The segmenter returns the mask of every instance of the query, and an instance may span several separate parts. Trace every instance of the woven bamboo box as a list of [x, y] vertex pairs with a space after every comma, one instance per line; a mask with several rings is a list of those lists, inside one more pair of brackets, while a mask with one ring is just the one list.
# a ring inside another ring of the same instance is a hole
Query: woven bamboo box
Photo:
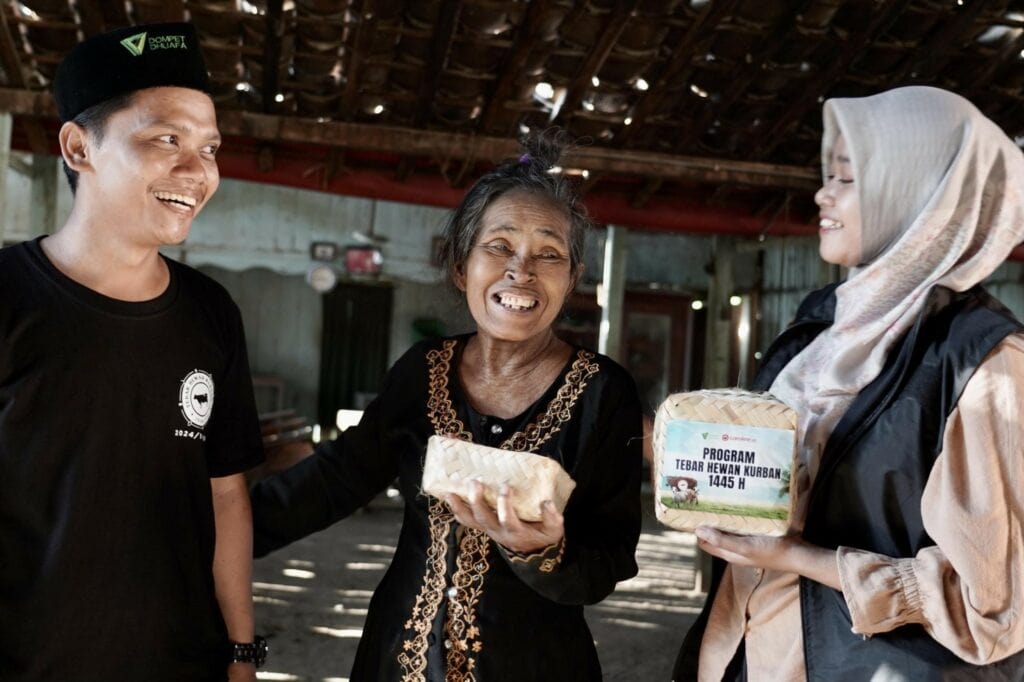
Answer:
[[541, 505], [547, 500], [551, 500], [559, 512], [563, 511], [576, 484], [559, 463], [550, 458], [532, 453], [503, 450], [448, 437], [435, 435], [428, 439], [422, 483], [423, 492], [441, 499], [451, 493], [468, 500], [474, 480], [483, 482], [485, 501], [496, 509], [498, 489], [505, 483], [512, 488], [513, 509], [520, 519], [526, 521], [541, 521]]
[[791, 473], [794, 466], [797, 420], [796, 412], [770, 395], [733, 389], [721, 389], [675, 394], [664, 401], [656, 415], [654, 430], [655, 508], [657, 518], [668, 526], [688, 532], [705, 525], [740, 534], [784, 535], [787, 531], [795, 500]]

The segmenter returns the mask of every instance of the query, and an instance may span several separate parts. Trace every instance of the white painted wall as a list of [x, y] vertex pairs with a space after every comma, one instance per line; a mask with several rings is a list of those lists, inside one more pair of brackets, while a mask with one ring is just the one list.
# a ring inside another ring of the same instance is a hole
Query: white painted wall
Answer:
[[386, 238], [384, 276], [432, 284], [439, 278], [430, 261], [431, 239], [440, 233], [447, 212], [441, 209], [365, 199], [240, 181], [223, 180], [219, 190], [196, 220], [188, 240], [181, 248], [167, 251], [194, 265], [214, 265], [232, 270], [263, 267], [279, 273], [305, 275], [310, 263], [309, 246], [313, 241], [330, 241], [342, 246], [361, 243], [353, 233], [372, 233]]
[[[280, 375], [288, 381], [287, 399], [306, 415], [315, 414], [322, 327], [322, 299], [304, 281], [310, 263], [309, 248], [312, 241], [332, 241], [341, 246], [358, 243], [352, 233], [369, 231], [387, 238], [383, 276], [393, 280], [395, 296], [389, 353], [392, 362], [418, 338], [411, 325], [417, 318], [434, 317], [444, 321], [448, 334], [472, 329], [459, 298], [445, 288], [431, 261], [432, 238], [440, 234], [447, 211], [224, 179], [219, 190], [196, 220], [186, 244], [164, 250], [170, 256], [196, 267], [221, 282], [232, 294], [243, 313], [253, 373]], [[9, 243], [33, 238], [40, 232], [30, 224], [29, 197], [32, 184], [28, 176], [13, 170], [6, 175], [5, 240]], [[62, 173], [58, 168], [57, 222], [63, 224], [70, 212], [72, 197]]]
[[[304, 281], [311, 262], [309, 252], [312, 241], [330, 241], [342, 246], [361, 243], [353, 233], [372, 234], [385, 238], [383, 276], [395, 284], [389, 358], [392, 363], [418, 338], [411, 325], [419, 317], [435, 317], [445, 322], [446, 331], [452, 333], [468, 330], [467, 318], [455, 297], [448, 295], [431, 260], [433, 238], [440, 234], [447, 211], [430, 208], [237, 181], [226, 180], [195, 222], [186, 244], [167, 253], [201, 269], [225, 285], [240, 304], [246, 324], [254, 371], [283, 375], [294, 385], [299, 406], [314, 415], [322, 323], [322, 300]], [[272, 290], [276, 287], [289, 290], [287, 298]], [[343, 271], [341, 259], [335, 264]]]

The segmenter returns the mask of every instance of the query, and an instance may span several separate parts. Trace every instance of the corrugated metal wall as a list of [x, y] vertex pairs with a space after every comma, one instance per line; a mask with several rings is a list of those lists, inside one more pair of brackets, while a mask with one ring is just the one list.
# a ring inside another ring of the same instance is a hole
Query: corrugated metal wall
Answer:
[[[707, 266], [711, 256], [711, 241], [708, 237], [665, 233], [648, 233], [631, 231], [626, 234], [626, 280], [630, 285], [637, 286], [656, 284], [658, 288], [700, 292], [706, 289], [708, 281]], [[596, 229], [588, 233], [586, 241], [584, 281], [593, 284], [599, 282], [602, 276], [606, 234], [604, 229]]]
[[985, 281], [984, 285], [992, 294], [1006, 305], [1020, 319], [1024, 320], [1024, 263], [1006, 263], [998, 269]]
[[[773, 243], [765, 249], [763, 260], [763, 284], [759, 325], [759, 349], [763, 352], [778, 333], [784, 329], [792, 319], [800, 302], [807, 293], [837, 278], [838, 269], [830, 267], [822, 262], [818, 255], [816, 238], [794, 238]], [[1024, 320], [1024, 263], [1006, 263], [994, 272], [983, 284], [995, 297], [999, 299], [1019, 317]]]
[[785, 238], [767, 243], [763, 253], [763, 277], [758, 324], [758, 350], [763, 352], [771, 342], [791, 321], [801, 300], [811, 291], [829, 282], [835, 274], [835, 270], [822, 262], [818, 254], [817, 238]]

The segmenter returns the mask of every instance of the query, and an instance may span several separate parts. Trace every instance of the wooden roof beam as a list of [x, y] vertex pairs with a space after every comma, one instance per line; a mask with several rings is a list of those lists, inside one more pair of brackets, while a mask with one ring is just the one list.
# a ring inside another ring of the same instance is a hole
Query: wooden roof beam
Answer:
[[892, 87], [910, 81], [937, 73], [952, 57], [951, 50], [956, 48], [965, 35], [976, 30], [975, 22], [983, 12], [989, 0], [977, 0], [964, 7], [941, 28], [919, 44], [916, 50], [908, 54], [901, 67], [889, 82]]
[[[507, 61], [501, 72], [490, 96], [477, 128], [484, 132], [497, 132], [492, 130], [507, 100], [511, 98], [518, 80], [523, 74], [523, 70], [531, 55], [536, 55], [542, 47], [540, 31], [544, 24], [552, 4], [551, 0], [536, 0], [529, 4], [523, 21], [517, 33]], [[551, 41], [548, 50], [552, 48], [557, 41]]]
[[673, 147], [676, 151], [683, 151], [693, 144], [708, 127], [715, 117], [723, 115], [762, 73], [760, 65], [785, 44], [785, 38], [794, 27], [798, 17], [816, 2], [814, 0], [805, 0], [792, 6], [777, 22], [773, 30], [761, 32], [750, 50], [751, 62], [747, 68], [730, 80], [728, 89], [714, 102], [706, 102], [696, 122], [682, 130]]
[[359, 76], [367, 52], [370, 48], [376, 23], [376, 14], [374, 10], [373, 0], [366, 0], [353, 8], [353, 13], [357, 17], [354, 29], [354, 36], [349, 45], [347, 57], [343, 65], [343, 73], [345, 80], [340, 106], [339, 117], [344, 120], [352, 120], [359, 94]]
[[[390, 126], [279, 116], [233, 110], [218, 111], [219, 127], [223, 135], [272, 141], [446, 159], [474, 158], [495, 161], [515, 155], [518, 150], [518, 142], [509, 138]], [[808, 167], [676, 155], [652, 152], [596, 147], [578, 147], [568, 153], [563, 165], [611, 175], [643, 176], [709, 183], [729, 182], [754, 186], [779, 187], [808, 191], [817, 189], [820, 183], [819, 171]], [[0, 88], [0, 109], [21, 117], [56, 118], [55, 105], [49, 92], [19, 89]]]
[[164, 0], [164, 5], [167, 9], [167, 13], [168, 21], [175, 22], [185, 21], [185, 0]]
[[[218, 111], [219, 127], [223, 135], [273, 141], [447, 159], [475, 158], [495, 161], [516, 155], [519, 143], [509, 138], [391, 126], [330, 121], [229, 110]], [[595, 146], [577, 148], [568, 153], [562, 165], [587, 169], [592, 173], [646, 176], [711, 183], [730, 182], [755, 186], [780, 187], [804, 190], [817, 189], [820, 180], [818, 170], [804, 167], [616, 149]], [[20, 89], [0, 88], [0, 110], [19, 116], [56, 119], [55, 105], [49, 92]]]
[[100, 6], [106, 21], [107, 27], [121, 26], [125, 26], [130, 23], [126, 4], [123, 0], [117, 0], [112, 2], [101, 0], [95, 0]]
[[[432, 34], [430, 54], [421, 83], [418, 95], [418, 105], [412, 121], [412, 126], [416, 128], [423, 127], [430, 118], [433, 105], [462, 8], [463, 0], [441, 2], [436, 25]], [[415, 170], [415, 161], [409, 156], [403, 156], [396, 167], [396, 178], [401, 182], [406, 182]]]
[[262, 69], [263, 77], [261, 86], [262, 108], [265, 113], [273, 113], [277, 107], [276, 97], [280, 88], [279, 79], [283, 32], [283, 0], [267, 0], [265, 16], [265, 27], [263, 59]]
[[83, 32], [86, 38], [88, 38], [116, 27], [125, 26], [130, 24], [125, 3], [123, 0], [108, 2], [101, 0], [76, 0]]
[[102, 7], [101, 8], [99, 0], [79, 0], [78, 6], [82, 30], [86, 38], [97, 35], [106, 31], [107, 27]]
[[432, 36], [430, 55], [420, 87], [419, 102], [413, 121], [414, 127], [421, 127], [430, 118], [430, 114], [445, 65], [464, 0], [452, 0], [441, 3], [437, 21]]
[[771, 154], [787, 137], [791, 132], [791, 128], [804, 116], [809, 109], [819, 105], [818, 101], [837, 80], [862, 53], [865, 47], [882, 35], [894, 23], [912, 0], [880, 0], [869, 22], [857, 33], [850, 36], [843, 46], [839, 54], [820, 74], [819, 78], [802, 89], [798, 97], [776, 121], [771, 130], [763, 136], [763, 142], [754, 151], [753, 158], [764, 158]]
[[[135, 21], [140, 23], [157, 22], [179, 22], [184, 20], [184, 0], [146, 0], [142, 2], [133, 2], [132, 14]], [[104, 4], [113, 5], [124, 5], [123, 0], [116, 0]]]
[[[756, 216], [760, 217], [766, 215], [768, 216], [759, 235], [759, 241], [763, 241], [773, 227], [778, 224], [788, 225], [790, 222], [790, 209], [793, 196], [791, 192], [788, 191], [774, 199], [769, 201], [756, 212]], [[780, 215], [782, 219], [780, 222]]]
[[569, 86], [558, 114], [553, 123], [563, 124], [571, 118], [579, 107], [586, 92], [593, 87], [592, 80], [600, 70], [640, 3], [640, 0], [616, 0], [614, 5], [605, 22], [600, 37], [595, 45], [588, 50], [586, 59]]
[[[0, 5], [0, 61], [11, 85], [16, 88], [26, 88], [28, 84], [26, 80], [21, 61], [8, 20], [8, 5]], [[49, 144], [44, 127], [38, 120], [26, 120], [24, 124], [26, 133], [32, 152], [36, 154], [47, 154], [49, 149]]]
[[[546, 58], [557, 45], [557, 40], [542, 41], [541, 30], [550, 19], [550, 14], [561, 14], [564, 18], [564, 12], [555, 6], [551, 0], [536, 0], [529, 3], [525, 16], [517, 32], [507, 60], [491, 90], [484, 109], [476, 125], [476, 129], [485, 133], [494, 133], [503, 134], [511, 131], [497, 129], [496, 124], [513, 94], [518, 81], [523, 75], [527, 63], [530, 58]], [[468, 173], [476, 160], [472, 158], [465, 158], [449, 180], [452, 186], [461, 187], [464, 183]]]
[[412, 156], [403, 156], [398, 163], [395, 172], [395, 178], [400, 182], [406, 182], [415, 170], [415, 162]]
[[728, 200], [729, 194], [732, 193], [733, 188], [727, 185], [718, 185], [705, 200], [706, 205], [715, 205], [726, 206], [730, 203]]
[[647, 178], [643, 185], [630, 199], [630, 206], [639, 209], [644, 207], [653, 196], [662, 186], [665, 181], [661, 178]]
[[[447, 132], [354, 123], [324, 122], [235, 111], [219, 112], [221, 132], [228, 135], [401, 154], [411, 154], [441, 159], [465, 158], [470, 157], [495, 161], [513, 156], [519, 150], [516, 141], [506, 138], [465, 135]], [[819, 171], [802, 167], [704, 158], [594, 147], [577, 149], [567, 155], [563, 165], [588, 169], [592, 173], [658, 176], [675, 179], [712, 183], [725, 182], [806, 190], [818, 189]], [[5, 108], [5, 93], [0, 90], [0, 110]]]
[[[513, 156], [519, 148], [513, 139], [469, 135], [420, 129], [336, 122], [319, 123], [315, 121], [235, 111], [219, 112], [221, 132], [227, 135], [408, 155], [424, 156], [439, 159], [474, 158], [495, 161]], [[819, 183], [818, 170], [801, 167], [714, 159], [594, 147], [577, 149], [567, 155], [564, 165], [585, 168], [592, 173], [659, 176], [670, 179], [715, 183], [724, 182], [805, 190], [815, 190]], [[0, 91], [0, 110], [4, 98]]]
[[581, 196], [585, 197], [593, 191], [599, 182], [601, 182], [604, 178], [602, 173], [588, 171], [589, 175], [580, 182], [578, 186], [578, 191]]
[[964, 83], [965, 89], [960, 91], [963, 96], [973, 100], [990, 82], [1000, 68], [1006, 65], [1019, 55], [1024, 47], [1024, 31], [1003, 47], [995, 58], [987, 60], [983, 69], [972, 76], [970, 83]]
[[739, 0], [717, 0], [706, 3], [679, 43], [675, 46], [665, 69], [649, 87], [647, 91], [641, 93], [633, 108], [631, 126], [623, 128], [618, 137], [618, 143], [623, 144], [635, 137], [645, 128], [644, 124], [666, 97], [671, 83], [675, 82], [692, 70], [693, 50], [700, 40], [708, 35], [707, 29], [715, 25], [731, 13]]

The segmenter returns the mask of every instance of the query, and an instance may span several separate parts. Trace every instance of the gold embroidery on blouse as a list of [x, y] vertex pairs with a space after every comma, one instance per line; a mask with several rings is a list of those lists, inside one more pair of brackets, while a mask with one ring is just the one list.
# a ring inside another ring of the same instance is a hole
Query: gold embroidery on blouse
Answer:
[[402, 682], [423, 682], [427, 663], [426, 653], [429, 634], [444, 593], [447, 568], [447, 537], [451, 530], [454, 519], [453, 515], [441, 501], [431, 497], [428, 508], [431, 541], [427, 550], [426, 569], [420, 591], [415, 600], [411, 615], [404, 625], [405, 629], [414, 631], [413, 636], [403, 642], [403, 651], [399, 653], [398, 660], [403, 670]]
[[[456, 559], [444, 628], [446, 639], [446, 682], [475, 682], [475, 656], [483, 649], [476, 617], [476, 608], [483, 591], [485, 575], [489, 569], [490, 539], [483, 531], [463, 527]], [[431, 542], [428, 549], [424, 578], [405, 628], [413, 632], [404, 642], [398, 660], [403, 670], [402, 682], [422, 682], [426, 676], [428, 636], [446, 590], [447, 552], [454, 517], [442, 502], [432, 498], [428, 507]], [[562, 425], [570, 420], [573, 407], [586, 387], [588, 379], [599, 371], [594, 354], [581, 349], [562, 384], [542, 415], [523, 430], [512, 435], [500, 447], [507, 450], [534, 451], [561, 430]], [[457, 340], [444, 340], [441, 348], [429, 351], [426, 356], [429, 377], [427, 409], [435, 434], [471, 441], [472, 436], [458, 416], [450, 397], [448, 378]], [[561, 562], [564, 551], [564, 537], [555, 557], [545, 556], [538, 570], [547, 573], [554, 571]]]
[[543, 414], [533, 423], [507, 440], [500, 448], [504, 449], [525, 452], [537, 452], [540, 446], [560, 431], [562, 425], [570, 420], [572, 408], [585, 388], [590, 377], [599, 372], [599, 366], [593, 360], [595, 354], [580, 350], [563, 383]]
[[475, 661], [469, 654], [482, 651], [482, 644], [478, 639], [480, 632], [476, 624], [476, 607], [483, 590], [484, 577], [490, 566], [488, 559], [490, 544], [489, 538], [483, 531], [464, 527], [449, 594], [450, 598], [445, 626], [446, 644], [446, 682], [475, 682], [475, 676], [472, 671], [475, 667]]
[[457, 413], [451, 401], [448, 389], [448, 377], [456, 343], [454, 339], [444, 341], [441, 349], [430, 350], [427, 355], [429, 374], [428, 414], [436, 434], [453, 437], [470, 442], [472, 437], [463, 424], [457, 417]]

